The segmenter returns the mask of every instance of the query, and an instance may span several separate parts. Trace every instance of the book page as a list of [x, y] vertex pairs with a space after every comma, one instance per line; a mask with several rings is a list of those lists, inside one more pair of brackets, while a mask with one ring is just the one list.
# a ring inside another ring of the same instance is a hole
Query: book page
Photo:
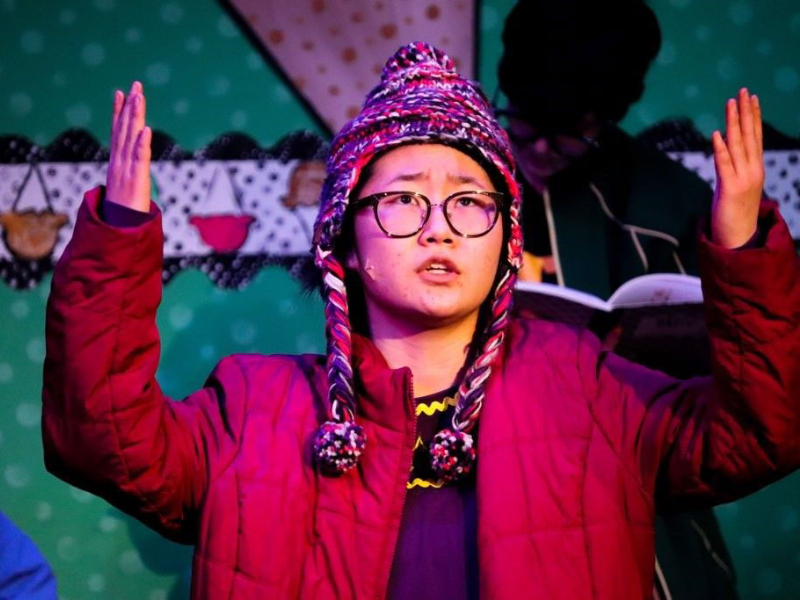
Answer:
[[615, 309], [632, 307], [683, 304], [700, 304], [703, 300], [700, 278], [694, 276], [663, 273], [665, 274], [651, 274], [640, 276], [628, 281], [618, 288], [608, 301], [609, 305]]

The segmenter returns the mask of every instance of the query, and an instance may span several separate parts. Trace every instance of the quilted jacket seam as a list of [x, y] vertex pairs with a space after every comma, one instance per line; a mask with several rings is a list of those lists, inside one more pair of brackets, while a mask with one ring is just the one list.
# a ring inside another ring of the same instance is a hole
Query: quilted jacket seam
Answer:
[[646, 489], [640, 477], [636, 475], [626, 462], [622, 458], [598, 419], [594, 411], [593, 403], [589, 397], [584, 395], [587, 406], [588, 412], [594, 424], [605, 442], [621, 467], [628, 476], [632, 478], [641, 492], [645, 494], [652, 504], [655, 505], [655, 501], [654, 494]]
[[[585, 512], [587, 487], [586, 486], [586, 479], [591, 442], [593, 435], [590, 436], [586, 444], [586, 451], [582, 462], [581, 479], [581, 526], [583, 534], [583, 545], [586, 557], [586, 561], [590, 587], [592, 598], [596, 597], [595, 580], [595, 576], [590, 549], [588, 543], [589, 538], [586, 523], [586, 516]], [[597, 428], [596, 423], [592, 428], [592, 435]]]
[[[107, 380], [110, 402], [110, 422], [114, 430], [114, 438], [126, 480], [132, 488], [144, 507], [148, 507], [158, 518], [161, 524], [168, 529], [176, 530], [180, 529], [169, 522], [155, 504], [144, 496], [139, 486], [133, 482], [130, 476], [130, 469], [125, 451], [122, 446], [120, 438], [120, 431], [115, 404], [115, 396], [112, 378], [109, 373]], [[125, 316], [124, 311], [125, 300], [128, 294], [127, 288], [121, 295], [119, 307], [117, 311], [118, 316], [115, 325], [115, 338], [112, 355], [112, 371], [117, 364], [120, 345], [119, 340], [121, 333], [122, 318]], [[163, 411], [163, 405], [159, 409]]]
[[[244, 428], [250, 402], [250, 385], [248, 380], [244, 373], [244, 369], [235, 356], [230, 356], [231, 360], [238, 368], [240, 377], [244, 384], [245, 391], [244, 398], [244, 405], [242, 409], [242, 417], [239, 424], [237, 435], [236, 450], [224, 466], [218, 469], [214, 475], [209, 477], [206, 488], [203, 493], [203, 501], [205, 499], [214, 482], [218, 480], [236, 461], [241, 451], [244, 432]], [[237, 475], [237, 485], [240, 480]], [[237, 486], [237, 493], [239, 491]]]

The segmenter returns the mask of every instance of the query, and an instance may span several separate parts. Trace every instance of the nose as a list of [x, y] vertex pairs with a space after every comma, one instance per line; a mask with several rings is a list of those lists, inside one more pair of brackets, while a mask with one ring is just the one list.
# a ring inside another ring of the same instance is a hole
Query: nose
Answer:
[[444, 204], [431, 204], [431, 213], [420, 234], [420, 239], [427, 243], [438, 243], [453, 244], [455, 238], [455, 234], [451, 228], [445, 217], [444, 208]]

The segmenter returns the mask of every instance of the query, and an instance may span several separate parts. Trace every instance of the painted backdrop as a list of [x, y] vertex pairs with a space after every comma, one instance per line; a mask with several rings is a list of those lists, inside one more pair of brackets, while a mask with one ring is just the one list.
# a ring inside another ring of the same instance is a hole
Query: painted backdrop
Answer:
[[[266, 61], [222, 5], [212, 0], [61, 0], [0, 0], [0, 134], [18, 134], [44, 147], [69, 127], [83, 128], [105, 145], [112, 91], [142, 78], [148, 95], [150, 123], [189, 151], [201, 148], [227, 131], [241, 131], [267, 149], [287, 134], [301, 130], [325, 133], [271, 64]], [[0, 283], [0, 507], [32, 536], [54, 567], [62, 598], [129, 598], [153, 600], [187, 597], [190, 549], [167, 542], [98, 499], [51, 478], [42, 466], [39, 425], [44, 310], [49, 278], [35, 288], [24, 292]], [[653, 0], [664, 31], [664, 46], [650, 74], [645, 98], [629, 113], [623, 125], [634, 133], [665, 117], [688, 115], [705, 135], [720, 125], [723, 100], [745, 83], [760, 94], [769, 121], [793, 137], [800, 133], [800, 7], [795, 0], [747, 1]], [[218, 358], [232, 352], [304, 352], [324, 349], [320, 301], [302, 296], [293, 277], [282, 267], [265, 267], [243, 291], [218, 288], [201, 272], [190, 268], [176, 275], [167, 287], [158, 319], [164, 348], [158, 377], [167, 393], [179, 398], [200, 385]], [[800, 598], [800, 476], [795, 476], [747, 499], [717, 510], [736, 564], [743, 598]], [[500, 52], [499, 35], [510, 0], [486, 0], [479, 11], [478, 76], [491, 94], [495, 87], [494, 67]]]

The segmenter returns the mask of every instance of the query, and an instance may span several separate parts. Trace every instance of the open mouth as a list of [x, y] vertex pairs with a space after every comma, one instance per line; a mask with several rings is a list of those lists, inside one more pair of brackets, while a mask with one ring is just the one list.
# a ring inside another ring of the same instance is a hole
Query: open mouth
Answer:
[[420, 272], [435, 274], [458, 274], [459, 272], [454, 263], [446, 259], [437, 258], [433, 258], [424, 262], [419, 269]]

